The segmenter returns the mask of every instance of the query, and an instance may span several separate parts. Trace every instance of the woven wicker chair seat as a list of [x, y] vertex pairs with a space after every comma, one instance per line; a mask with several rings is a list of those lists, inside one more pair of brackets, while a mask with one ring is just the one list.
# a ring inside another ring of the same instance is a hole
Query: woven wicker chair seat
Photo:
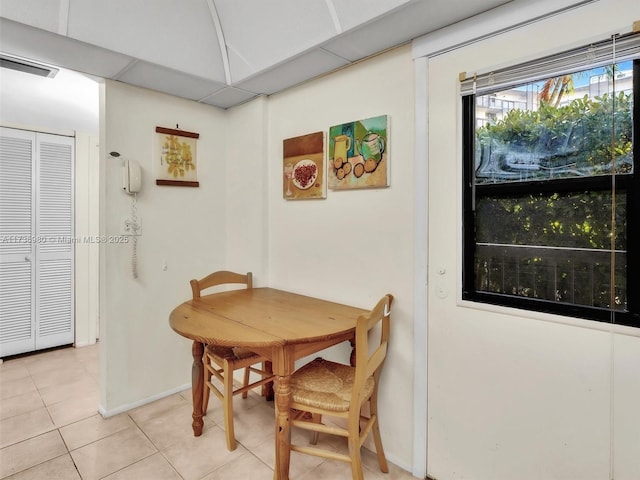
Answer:
[[[305, 405], [337, 412], [347, 412], [349, 408], [355, 375], [355, 368], [343, 364], [332, 362], [321, 358], [317, 358], [301, 368], [291, 376], [291, 385], [293, 401]], [[362, 398], [367, 399], [373, 391], [375, 385], [374, 380], [371, 376], [365, 381]]]
[[242, 347], [228, 347], [212, 345], [207, 345], [206, 349], [206, 353], [213, 356], [217, 357], [221, 359], [231, 360], [235, 360], [242, 359], [254, 356], [258, 357], [258, 355]]

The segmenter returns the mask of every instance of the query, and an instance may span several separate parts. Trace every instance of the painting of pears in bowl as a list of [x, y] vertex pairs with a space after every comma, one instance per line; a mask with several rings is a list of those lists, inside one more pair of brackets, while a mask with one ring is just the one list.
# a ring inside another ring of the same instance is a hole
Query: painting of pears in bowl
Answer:
[[199, 137], [199, 133], [188, 132], [176, 129], [170, 129], [162, 127], [156, 127], [157, 141], [156, 184], [161, 185], [192, 186], [199, 186], [197, 179], [196, 156], [196, 141]]
[[329, 151], [328, 186], [332, 189], [353, 189], [389, 186], [389, 158], [388, 115], [384, 115], [341, 124], [330, 127], [329, 134]]

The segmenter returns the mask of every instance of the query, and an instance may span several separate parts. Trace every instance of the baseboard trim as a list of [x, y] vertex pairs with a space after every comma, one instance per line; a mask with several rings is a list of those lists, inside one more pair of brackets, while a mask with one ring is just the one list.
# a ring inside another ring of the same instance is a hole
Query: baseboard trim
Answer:
[[108, 418], [144, 405], [191, 388], [191, 384], [185, 384], [175, 388], [152, 396], [129, 404], [122, 405], [122, 406], [107, 410], [102, 404], [99, 405], [98, 412], [104, 418]]

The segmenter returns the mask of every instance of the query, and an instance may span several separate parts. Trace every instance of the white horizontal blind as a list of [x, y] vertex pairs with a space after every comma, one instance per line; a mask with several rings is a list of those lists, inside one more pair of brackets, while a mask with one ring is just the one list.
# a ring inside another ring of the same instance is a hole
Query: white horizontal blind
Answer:
[[640, 55], [640, 33], [632, 33], [620, 36], [539, 59], [492, 72], [477, 74], [466, 72], [467, 78], [461, 81], [460, 90], [461, 95], [468, 95], [473, 93], [484, 94], [505, 89], [523, 84], [576, 72], [582, 70], [611, 64], [614, 57], [616, 62], [629, 60]]

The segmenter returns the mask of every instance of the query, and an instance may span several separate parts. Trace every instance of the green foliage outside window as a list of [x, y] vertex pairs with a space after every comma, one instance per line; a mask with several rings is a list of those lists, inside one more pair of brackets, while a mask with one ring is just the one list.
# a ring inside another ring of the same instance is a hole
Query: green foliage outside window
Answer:
[[[496, 122], [476, 129], [475, 186], [475, 241], [474, 282], [475, 290], [606, 308], [613, 302], [616, 308], [626, 308], [626, 233], [627, 227], [626, 190], [618, 186], [612, 194], [611, 174], [622, 175], [633, 173], [632, 130], [632, 93], [621, 92], [593, 97], [584, 96], [560, 107], [542, 100], [537, 110], [512, 109]], [[588, 187], [581, 187], [579, 181], [588, 177], [602, 178]], [[611, 268], [616, 270], [614, 294], [611, 294]], [[547, 188], [535, 188], [536, 182], [545, 182]], [[567, 180], [575, 183], [567, 188]], [[616, 252], [612, 258], [612, 247]]]

